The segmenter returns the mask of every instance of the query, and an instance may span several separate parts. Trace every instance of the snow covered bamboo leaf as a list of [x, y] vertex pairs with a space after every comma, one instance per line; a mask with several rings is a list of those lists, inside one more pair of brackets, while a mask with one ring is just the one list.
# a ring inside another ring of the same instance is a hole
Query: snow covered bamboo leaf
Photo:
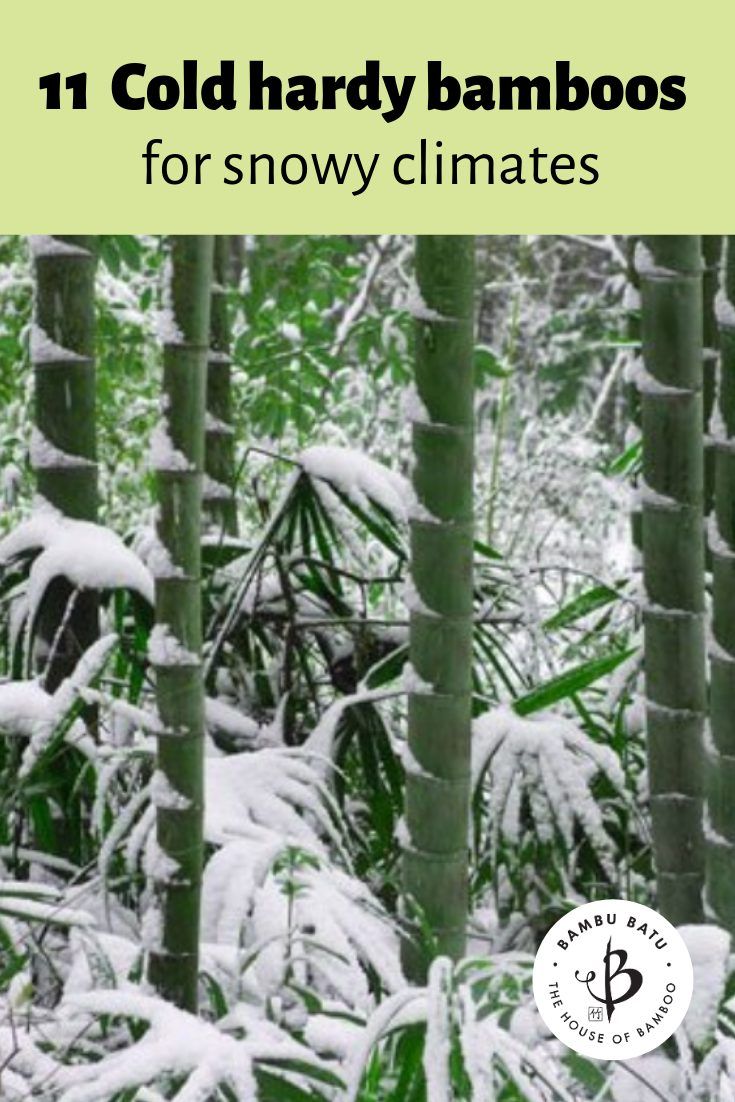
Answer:
[[293, 980], [322, 994], [326, 998], [338, 998], [345, 1006], [365, 1010], [371, 1003], [368, 975], [371, 970], [387, 992], [398, 990], [403, 983], [398, 957], [398, 938], [393, 923], [359, 881], [329, 864], [320, 851], [285, 845], [277, 834], [262, 830], [246, 840], [230, 842], [214, 855], [205, 869], [203, 900], [203, 937], [219, 944], [241, 945], [250, 964], [246, 974], [254, 978], [261, 999], [277, 992], [290, 972]]
[[176, 1095], [177, 1102], [202, 1102], [222, 1090], [229, 1090], [239, 1102], [254, 1102], [258, 1095], [255, 1066], [258, 1062], [301, 1061], [307, 1067], [320, 1064], [311, 1052], [271, 1023], [250, 1013], [242, 1015], [247, 1031], [242, 1041], [214, 1025], [178, 1009], [160, 999], [125, 991], [99, 991], [67, 998], [65, 1005], [67, 1012], [83, 1019], [101, 1015], [147, 1024], [147, 1030], [141, 1039], [95, 1062], [58, 1067], [56, 1078], [61, 1088], [58, 1102], [107, 1102], [119, 1093], [145, 1086], [162, 1086], [176, 1078], [183, 1082]]
[[523, 718], [510, 708], [501, 707], [478, 718], [473, 725], [472, 772], [474, 788], [483, 783], [487, 786], [489, 806], [492, 810], [491, 848], [494, 855], [501, 837], [519, 844], [524, 829], [523, 800], [527, 802], [531, 822], [541, 841], [550, 841], [558, 834], [570, 851], [573, 846], [575, 828], [579, 827], [587, 837], [608, 875], [615, 879], [614, 844], [607, 830], [602, 810], [590, 785], [596, 774], [604, 775], [619, 793], [625, 792], [625, 779], [617, 756], [611, 749], [592, 740], [575, 724], [562, 716], [546, 715]]
[[44, 507], [18, 526], [0, 541], [0, 564], [7, 564], [23, 555], [34, 555], [28, 579], [28, 609], [31, 622], [36, 618], [46, 590], [55, 578], [63, 577], [77, 590], [104, 590], [126, 588], [137, 593], [150, 604], [153, 600], [153, 578], [141, 561], [114, 532], [98, 524], [66, 518], [55, 511]]

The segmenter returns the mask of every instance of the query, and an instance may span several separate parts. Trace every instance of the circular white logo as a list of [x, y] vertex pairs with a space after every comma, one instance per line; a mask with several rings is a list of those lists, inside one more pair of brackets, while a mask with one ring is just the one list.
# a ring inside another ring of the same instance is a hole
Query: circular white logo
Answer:
[[584, 904], [557, 921], [545, 937], [536, 956], [533, 974], [533, 995], [544, 1023], [561, 1042], [584, 1056], [602, 1060], [635, 1058], [659, 1046], [673, 1034], [684, 1018], [692, 996], [693, 980], [692, 964], [686, 945], [677, 930], [657, 912], [640, 904], [619, 900], [606, 900]]

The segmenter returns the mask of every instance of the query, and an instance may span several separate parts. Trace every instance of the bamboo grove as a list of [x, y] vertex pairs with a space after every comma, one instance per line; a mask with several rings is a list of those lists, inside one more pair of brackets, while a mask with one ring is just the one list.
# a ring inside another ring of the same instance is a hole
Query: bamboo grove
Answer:
[[[733, 372], [735, 360], [735, 250], [728, 248], [719, 287], [721, 239], [673, 236], [632, 239], [630, 273], [640, 291], [641, 362], [634, 373], [643, 444], [641, 496], [649, 774], [659, 907], [676, 924], [704, 919], [704, 886], [713, 915], [735, 931], [735, 822], [732, 811], [735, 782], [735, 504]], [[473, 517], [473, 238], [428, 236], [417, 238], [413, 430], [415, 507], [411, 523], [411, 670], [407, 780], [407, 838], [403, 867], [407, 915], [429, 927], [435, 952], [461, 958], [465, 945], [469, 803]], [[155, 449], [161, 566], [156, 582], [156, 629], [151, 648], [160, 711], [158, 827], [163, 885], [160, 946], [151, 953], [151, 978], [167, 996], [190, 1009], [195, 1004], [198, 936], [198, 885], [202, 861], [202, 708], [200, 574], [201, 515], [228, 534], [237, 533], [231, 419], [230, 358], [226, 295], [231, 253], [227, 238], [170, 238], [166, 296], [169, 325], [163, 337], [162, 416]], [[52, 236], [35, 245], [36, 323], [34, 346], [37, 433], [32, 454], [40, 494], [67, 516], [91, 521], [96, 517], [94, 338], [95, 239]], [[63, 585], [46, 605], [37, 658], [49, 686], [57, 685], [97, 635], [94, 595]], [[705, 528], [712, 565], [713, 624], [708, 634], [705, 609]], [[428, 966], [410, 938], [406, 942], [407, 968], [419, 978]], [[709, 633], [709, 701], [705, 650]]]
[[[100, 523], [111, 481], [100, 442], [105, 415], [99, 336], [108, 321], [96, 295], [110, 246], [100, 237], [43, 236], [31, 238], [30, 382], [33, 397], [28, 459], [35, 500], [31, 518], [0, 539], [3, 598], [26, 610], [4, 633], [10, 677], [0, 685], [0, 729], [21, 733], [0, 765], [0, 805], [9, 825], [0, 852], [23, 884], [36, 874], [32, 838], [53, 838], [50, 868], [57, 879], [96, 867], [95, 891], [117, 937], [131, 898], [140, 910], [140, 954], [121, 984], [102, 982], [101, 1026], [129, 1014], [135, 1046], [146, 1044], [139, 1014], [151, 1007], [150, 1036], [179, 1027], [151, 1003], [115, 1002], [135, 985], [170, 1010], [228, 1025], [178, 1062], [134, 1083], [113, 1065], [107, 1098], [196, 1098], [443, 1102], [496, 1096], [460, 1043], [474, 959], [498, 931], [477, 918], [491, 910], [499, 926], [522, 928], [528, 952], [580, 891], [579, 862], [589, 891], [648, 899], [674, 924], [735, 936], [735, 237], [638, 235], [610, 242], [622, 298], [618, 360], [608, 379], [630, 435], [611, 468], [631, 490], [625, 524], [633, 565], [619, 585], [597, 579], [541, 616], [537, 589], [567, 585], [568, 561], [516, 563], [504, 542], [497, 498], [505, 481], [520, 480], [534, 426], [520, 425], [515, 454], [504, 440], [527, 323], [519, 304], [532, 277], [513, 271], [504, 346], [485, 343], [487, 294], [494, 295], [493, 238], [433, 235], [406, 238], [393, 256], [389, 237], [368, 242], [363, 276], [326, 302], [313, 287], [288, 319], [265, 327], [302, 261], [282, 277], [242, 237], [182, 235], [153, 239], [155, 328], [155, 426], [146, 442], [147, 535], [119, 537]], [[381, 420], [386, 396], [347, 388], [339, 444], [311, 444], [353, 338], [363, 375], [377, 369], [392, 333], [404, 359], [391, 367], [390, 391], [401, 391], [403, 474], [347, 446]], [[366, 1037], [337, 1072], [303, 1025], [302, 1017], [353, 1028], [351, 953], [361, 963]], [[505, 1048], [493, 1033], [503, 1098], [557, 1098], [529, 1049]], [[239, 1064], [219, 1041], [246, 1037], [262, 995], [265, 1054]], [[241, 394], [246, 354], [264, 357], [257, 418]], [[39, 756], [63, 743], [80, 755], [50, 778], [32, 773]], [[368, 308], [382, 269], [391, 266], [407, 297]], [[226, 1004], [221, 933], [237, 951], [238, 1002]], [[608, 677], [626, 700], [607, 732], [596, 722]], [[588, 616], [597, 616], [615, 644], [611, 654], [586, 651]], [[495, 990], [491, 969], [472, 990], [497, 997], [493, 1030], [516, 980]], [[643, 829], [620, 793], [645, 773]], [[90, 1072], [69, 1073], [68, 1100], [95, 1098]], [[324, 253], [316, 267], [337, 281], [353, 262]], [[580, 631], [560, 661], [547, 655], [570, 624]], [[56, 902], [82, 943], [85, 925], [61, 893]], [[281, 450], [279, 436], [287, 406], [298, 451]], [[432, 1044], [457, 1081], [432, 1080]], [[10, 891], [0, 871], [0, 963], [4, 966], [4, 892]], [[503, 648], [515, 629], [528, 632], [528, 652]], [[611, 609], [633, 607], [624, 642]], [[641, 732], [626, 727], [632, 700], [641, 700]], [[76, 569], [86, 540], [94, 544], [94, 569]], [[378, 1047], [401, 1067], [381, 1081]], [[427, 1023], [440, 1010], [454, 1023], [444, 1036]], [[594, 401], [590, 437], [604, 416], [605, 392]], [[413, 1027], [426, 1026], [426, 1051], [417, 1057]], [[252, 717], [223, 701], [258, 700]], [[330, 977], [317, 998], [308, 985], [321, 970]], [[107, 833], [97, 853], [88, 841], [101, 822]], [[487, 390], [498, 383], [502, 398], [488, 414]], [[535, 487], [519, 528], [532, 526]], [[276, 938], [267, 924], [278, 911], [284, 928]], [[301, 338], [311, 324], [319, 337], [309, 349]], [[342, 561], [333, 550], [341, 539], [353, 556]], [[101, 750], [102, 715], [113, 734]], [[267, 320], [248, 344], [252, 319]], [[61, 794], [50, 812], [45, 786]], [[544, 473], [561, 460], [562, 438]], [[279, 994], [267, 985], [280, 967]]]

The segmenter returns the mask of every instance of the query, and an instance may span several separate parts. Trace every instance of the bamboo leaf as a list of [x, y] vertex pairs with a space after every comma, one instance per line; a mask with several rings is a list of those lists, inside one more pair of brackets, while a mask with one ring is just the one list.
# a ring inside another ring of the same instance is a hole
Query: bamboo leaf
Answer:
[[530, 692], [516, 699], [513, 704], [514, 710], [520, 715], [528, 715], [538, 711], [545, 710], [585, 689], [610, 673], [635, 652], [633, 647], [604, 657], [590, 660], [573, 667], [535, 688]]

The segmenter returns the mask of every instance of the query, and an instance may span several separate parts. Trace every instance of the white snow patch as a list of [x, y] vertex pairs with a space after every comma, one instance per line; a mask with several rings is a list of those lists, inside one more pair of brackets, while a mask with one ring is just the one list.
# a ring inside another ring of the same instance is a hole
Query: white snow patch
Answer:
[[93, 461], [85, 457], [65, 452], [58, 448], [44, 436], [38, 428], [34, 427], [32, 431], [30, 445], [30, 458], [32, 466], [36, 469], [52, 469], [79, 468], [94, 469], [96, 465]]
[[153, 579], [145, 566], [113, 531], [91, 522], [73, 520], [51, 510], [40, 509], [0, 541], [0, 563], [5, 563], [21, 554], [36, 550], [40, 552], [31, 567], [27, 592], [29, 612], [33, 616], [48, 585], [54, 577], [64, 575], [74, 587], [85, 589], [107, 589], [128, 588], [138, 593], [151, 604], [153, 600]]
[[196, 467], [186, 457], [180, 450], [175, 448], [169, 434], [167, 422], [164, 418], [157, 423], [151, 434], [149, 460], [151, 469], [159, 471], [195, 471]]
[[184, 344], [184, 336], [176, 321], [173, 310], [169, 307], [165, 307], [155, 314], [155, 333], [158, 341], [164, 345], [180, 345]]
[[29, 244], [33, 258], [48, 256], [86, 257], [90, 256], [89, 251], [81, 246], [64, 241], [57, 237], [50, 235], [29, 235]]
[[366, 509], [371, 500], [391, 514], [397, 520], [406, 522], [412, 498], [412, 490], [407, 479], [357, 450], [330, 445], [317, 445], [305, 449], [298, 458], [300, 465], [310, 476], [321, 479], [331, 484], [360, 508]]
[[645, 278], [654, 279], [667, 279], [674, 278], [679, 274], [671, 269], [658, 265], [652, 252], [640, 238], [636, 244], [634, 255], [634, 265], [639, 275]]
[[32, 363], [37, 366], [52, 363], [60, 364], [81, 363], [86, 363], [90, 362], [89, 358], [69, 349], [63, 347], [50, 338], [46, 332], [38, 325], [34, 323], [31, 328], [30, 339], [30, 354]]
[[722, 328], [735, 329], [735, 306], [729, 299], [725, 291], [721, 289], [718, 292], [715, 299], [715, 312], [718, 325]]
[[191, 800], [175, 789], [167, 777], [161, 770], [157, 768], [154, 772], [151, 782], [151, 797], [156, 807], [161, 809], [181, 811], [186, 810], [191, 806]]
[[231, 489], [226, 485], [212, 478], [212, 477], [204, 473], [202, 485], [202, 497], [204, 501], [229, 501], [233, 496]]
[[188, 666], [197, 666], [201, 663], [199, 656], [193, 652], [189, 651], [173, 633], [169, 625], [164, 623], [158, 623], [153, 628], [149, 637], [148, 646], [148, 656], [150, 661], [154, 666], [163, 667]]
[[694, 983], [692, 999], [684, 1021], [684, 1027], [692, 1045], [698, 1049], [714, 1037], [717, 1025], [718, 1009], [723, 998], [728, 977], [730, 957], [730, 936], [726, 931], [712, 925], [689, 925], [678, 928], [690, 955], [694, 971]]

